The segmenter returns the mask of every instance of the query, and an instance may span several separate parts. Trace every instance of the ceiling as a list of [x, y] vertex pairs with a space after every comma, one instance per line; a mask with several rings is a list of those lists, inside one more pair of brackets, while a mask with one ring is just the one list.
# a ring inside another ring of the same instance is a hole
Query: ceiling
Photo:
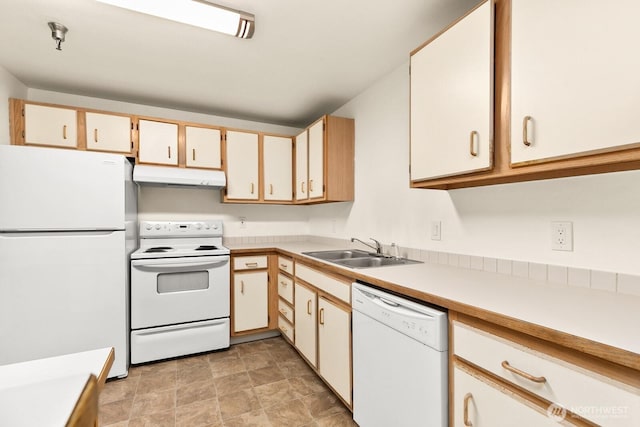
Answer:
[[[323, 114], [331, 112], [361, 92], [378, 79], [408, 60], [409, 52], [471, 8], [479, 0], [403, 0], [399, 1], [341, 0], [304, 1], [300, 0], [221, 0], [213, 2], [255, 14], [256, 30], [253, 38], [245, 40], [128, 11], [91, 0], [0, 0], [0, 65], [29, 87], [298, 127], [304, 127]], [[51, 20], [69, 27], [69, 31], [61, 51], [57, 51], [47, 24]]]

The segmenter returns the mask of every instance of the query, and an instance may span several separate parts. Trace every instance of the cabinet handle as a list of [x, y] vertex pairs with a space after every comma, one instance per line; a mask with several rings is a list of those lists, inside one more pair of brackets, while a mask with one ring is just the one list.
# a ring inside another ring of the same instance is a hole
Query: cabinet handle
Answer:
[[98, 129], [96, 129], [98, 128], [94, 129], [94, 142], [97, 143], [98, 143]]
[[273, 195], [273, 186], [274, 185], [270, 184], [270, 195]]
[[526, 147], [531, 145], [531, 141], [529, 141], [528, 136], [528, 125], [532, 118], [531, 116], [525, 116], [523, 120], [523, 126], [522, 124], [523, 130], [523, 143]]
[[307, 303], [307, 314], [310, 315], [311, 315], [311, 304], [312, 300], [310, 298]]
[[244, 294], [244, 281], [241, 280], [241, 294]]
[[286, 316], [287, 316], [287, 313], [285, 309], [280, 309], [280, 311], [279, 309], [280, 313]]
[[513, 373], [533, 382], [540, 383], [546, 383], [546, 377], [536, 377], [528, 373], [514, 367], [510, 365], [508, 361], [504, 360], [501, 364], [503, 368]]
[[469, 402], [473, 397], [471, 393], [467, 393], [464, 397], [463, 410], [463, 420], [464, 426], [468, 427], [472, 427], [473, 425], [469, 418], [468, 410]]
[[288, 329], [284, 326], [281, 326], [281, 329], [286, 333], [288, 333]]
[[475, 149], [474, 140], [474, 136], [475, 134], [475, 139], [476, 141], [479, 137], [479, 136], [478, 132], [474, 130], [475, 131], [471, 131], [470, 136], [469, 147], [470, 155], [477, 158], [478, 154], [476, 147]]
[[321, 308], [319, 312], [319, 321], [320, 325], [324, 325], [324, 308]]
[[280, 281], [280, 284], [284, 287], [288, 286], [287, 285], [287, 282], [284, 281]]
[[63, 125], [63, 139], [67, 140], [67, 125]]
[[254, 194], [254, 184], [252, 181], [251, 186], [251, 192], [249, 193]]
[[255, 268], [259, 265], [258, 264], [257, 262], [252, 262], [248, 263], [245, 263], [245, 266], [248, 268]]
[[171, 156], [171, 148], [170, 146], [166, 147], [168, 148], [168, 157], [170, 160]]
[[285, 264], [281, 263], [280, 266], [281, 269], [286, 270], [287, 270], [287, 266], [288, 268], [287, 264]]
[[192, 149], [192, 160], [195, 161], [196, 159], [196, 150], [194, 149]]
[[305, 193], [305, 183], [304, 180], [301, 184], [301, 193]]
[[309, 191], [310, 193], [313, 192], [313, 179], [309, 180]]

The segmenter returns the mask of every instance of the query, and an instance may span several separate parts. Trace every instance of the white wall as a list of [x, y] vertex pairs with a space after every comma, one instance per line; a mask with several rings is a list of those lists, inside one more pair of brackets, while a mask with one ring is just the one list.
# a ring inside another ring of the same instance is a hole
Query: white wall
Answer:
[[[165, 220], [210, 219], [223, 219], [225, 226], [225, 236], [308, 235], [308, 223], [307, 206], [275, 206], [222, 204], [220, 192], [216, 190], [182, 189], [172, 188], [140, 187], [138, 201], [139, 219]], [[28, 93], [28, 100], [53, 103], [118, 112], [231, 127], [290, 135], [297, 135], [301, 129], [269, 124], [190, 112], [97, 98], [33, 89], [29, 88]], [[247, 218], [243, 229], [239, 220], [241, 216]]]
[[3, 120], [0, 120], [0, 144], [10, 144], [9, 112], [8, 103], [8, 98], [26, 98], [27, 94], [27, 87], [0, 65], [0, 116]]
[[[347, 238], [353, 236], [361, 238], [375, 237], [385, 243], [396, 242], [401, 246], [448, 252], [636, 274], [640, 274], [640, 188], [640, 171], [446, 191], [409, 189], [409, 78], [407, 62], [335, 112], [334, 114], [354, 118], [356, 126], [356, 189], [354, 202], [310, 207], [309, 226], [311, 233], [330, 237]], [[574, 252], [551, 251], [550, 222], [555, 220], [572, 221], [574, 230]], [[430, 221], [442, 221], [442, 241], [430, 240]]]

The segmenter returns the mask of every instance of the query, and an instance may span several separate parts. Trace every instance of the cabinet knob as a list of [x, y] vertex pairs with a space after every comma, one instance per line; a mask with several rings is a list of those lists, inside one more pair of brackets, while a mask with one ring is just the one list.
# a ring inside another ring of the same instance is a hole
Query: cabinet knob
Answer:
[[94, 130], [94, 142], [97, 143], [98, 143], [98, 130], [96, 127]]
[[303, 193], [304, 195], [305, 191], [305, 182], [303, 182], [305, 181], [301, 182], [301, 193]]
[[62, 135], [65, 140], [67, 139], [67, 125], [63, 125], [63, 130], [62, 128], [63, 132]]
[[241, 280], [241, 294], [244, 294], [244, 281]]
[[312, 302], [310, 298], [307, 303], [307, 314], [309, 315], [313, 314], [311, 312], [311, 304]]
[[320, 325], [324, 325], [324, 308], [321, 308], [319, 312], [319, 321]]
[[171, 148], [170, 146], [166, 147], [168, 148], [168, 157], [170, 160], [171, 156]]
[[196, 150], [194, 149], [192, 149], [192, 160], [195, 161], [196, 159]]
[[309, 191], [310, 193], [313, 192], [313, 179], [309, 180]]

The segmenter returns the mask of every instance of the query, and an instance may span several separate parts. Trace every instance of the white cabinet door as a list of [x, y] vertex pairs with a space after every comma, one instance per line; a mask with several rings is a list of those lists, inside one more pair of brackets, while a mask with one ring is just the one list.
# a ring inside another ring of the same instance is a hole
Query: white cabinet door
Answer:
[[317, 367], [316, 356], [316, 322], [317, 304], [316, 293], [306, 287], [296, 283], [295, 285], [294, 298], [295, 302], [294, 306], [295, 330], [295, 347], [302, 353], [312, 366]]
[[233, 323], [235, 332], [264, 328], [268, 326], [268, 275], [266, 271], [260, 271], [258, 272], [234, 273], [234, 312]]
[[571, 157], [581, 153], [611, 151], [622, 146], [640, 143], [640, 121], [637, 116], [640, 109], [640, 55], [636, 54], [640, 31], [637, 18], [640, 14], [640, 3], [636, 0], [619, 0], [614, 7], [603, 10], [603, 3], [593, 0], [512, 0], [511, 95], [511, 164], [521, 164], [548, 159]]
[[308, 177], [308, 132], [305, 130], [295, 138], [296, 179], [295, 196], [295, 200], [298, 201], [306, 200], [309, 198], [307, 185]]
[[77, 114], [76, 110], [43, 106], [39, 105], [25, 104], [25, 144], [48, 145], [62, 147], [77, 147]]
[[263, 160], [264, 182], [264, 200], [292, 201], [292, 192], [292, 142], [291, 138], [271, 136], [265, 135], [263, 139]]
[[139, 130], [139, 149], [138, 158], [140, 163], [145, 163], [171, 165], [178, 165], [178, 125], [173, 123], [169, 123], [144, 120], [139, 120], [138, 128]]
[[[512, 393], [508, 394], [500, 390], [498, 386], [483, 378], [475, 377], [456, 366], [454, 370], [454, 389], [453, 398], [454, 414], [453, 427], [463, 427], [473, 425], [473, 427], [510, 427], [514, 426], [527, 427], [556, 427], [560, 424], [555, 420], [563, 415], [560, 410], [554, 411], [549, 409], [550, 415], [546, 414], [546, 409], [535, 407], [530, 403]], [[570, 425], [570, 416], [564, 420]], [[465, 425], [465, 412], [467, 421]]]
[[259, 200], [259, 145], [258, 134], [235, 131], [227, 131], [226, 135], [227, 187], [226, 189], [227, 199]]
[[309, 199], [322, 198], [324, 194], [324, 120], [320, 120], [309, 128], [308, 133], [308, 189]]
[[493, 139], [493, 1], [487, 1], [411, 56], [410, 136], [411, 180], [421, 180], [491, 169], [493, 158], [492, 151]]
[[87, 112], [85, 116], [86, 124], [86, 146], [87, 150], [107, 151], [113, 152], [130, 153], [132, 148], [131, 135], [131, 117], [97, 113]]
[[321, 297], [318, 301], [318, 366], [320, 374], [347, 403], [351, 404], [351, 318], [350, 312]]
[[219, 129], [205, 128], [200, 127], [186, 126], [185, 131], [186, 161], [186, 166], [191, 167], [221, 169], [221, 133]]

